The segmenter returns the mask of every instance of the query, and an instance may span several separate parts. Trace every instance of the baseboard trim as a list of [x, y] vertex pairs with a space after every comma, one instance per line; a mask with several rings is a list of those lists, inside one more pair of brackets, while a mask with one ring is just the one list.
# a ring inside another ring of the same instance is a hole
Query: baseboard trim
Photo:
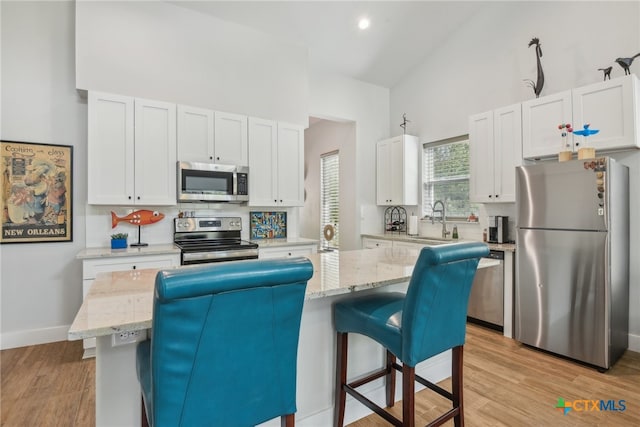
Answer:
[[28, 330], [16, 332], [7, 332], [0, 334], [0, 350], [4, 350], [14, 348], [62, 341], [66, 341], [70, 325]]
[[629, 336], [628, 349], [635, 352], [640, 352], [640, 335], [629, 334]]

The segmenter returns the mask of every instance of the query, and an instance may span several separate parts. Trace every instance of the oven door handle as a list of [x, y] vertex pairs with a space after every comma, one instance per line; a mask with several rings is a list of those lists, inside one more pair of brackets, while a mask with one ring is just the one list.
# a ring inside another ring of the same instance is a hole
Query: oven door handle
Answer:
[[258, 258], [258, 249], [244, 249], [240, 250], [211, 251], [207, 252], [189, 252], [183, 253], [183, 262], [204, 261], [209, 260], [213, 261], [218, 260], [222, 260], [232, 258]]

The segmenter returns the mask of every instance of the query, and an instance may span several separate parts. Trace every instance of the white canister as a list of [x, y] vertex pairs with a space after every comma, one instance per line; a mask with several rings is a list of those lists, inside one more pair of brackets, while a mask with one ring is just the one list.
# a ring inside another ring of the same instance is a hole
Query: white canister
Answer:
[[407, 233], [409, 235], [418, 235], [418, 217], [412, 214], [409, 218]]

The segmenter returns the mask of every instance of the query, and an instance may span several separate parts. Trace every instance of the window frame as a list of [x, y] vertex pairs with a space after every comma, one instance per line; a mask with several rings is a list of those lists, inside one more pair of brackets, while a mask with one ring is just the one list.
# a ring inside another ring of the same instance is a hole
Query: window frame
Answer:
[[[425, 179], [426, 175], [425, 171], [427, 163], [432, 163], [432, 160], [427, 158], [430, 155], [424, 152], [429, 148], [434, 148], [445, 145], [465, 142], [470, 145], [470, 138], [468, 134], [429, 142], [422, 143], [420, 177], [420, 196], [422, 216], [430, 218], [433, 216], [432, 205], [425, 195], [425, 186], [427, 182]], [[479, 205], [470, 201], [470, 182], [471, 178], [470, 169], [470, 149], [469, 152], [469, 172], [466, 178], [451, 179], [450, 181], [462, 181], [467, 180], [469, 187], [467, 194], [467, 201], [470, 211], [464, 216], [452, 216], [447, 213], [446, 221], [453, 221], [466, 222], [471, 213], [478, 214]], [[442, 201], [445, 202], [447, 212], [449, 207], [446, 199]], [[445, 180], [440, 181], [444, 182]]]

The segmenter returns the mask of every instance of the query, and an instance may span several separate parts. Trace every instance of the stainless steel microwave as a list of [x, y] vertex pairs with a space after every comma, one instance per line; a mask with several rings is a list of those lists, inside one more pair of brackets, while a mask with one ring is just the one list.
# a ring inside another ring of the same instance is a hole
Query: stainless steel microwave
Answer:
[[248, 201], [248, 167], [244, 166], [226, 165], [210, 163], [182, 162], [178, 161], [177, 166], [177, 202], [216, 202], [243, 203]]

